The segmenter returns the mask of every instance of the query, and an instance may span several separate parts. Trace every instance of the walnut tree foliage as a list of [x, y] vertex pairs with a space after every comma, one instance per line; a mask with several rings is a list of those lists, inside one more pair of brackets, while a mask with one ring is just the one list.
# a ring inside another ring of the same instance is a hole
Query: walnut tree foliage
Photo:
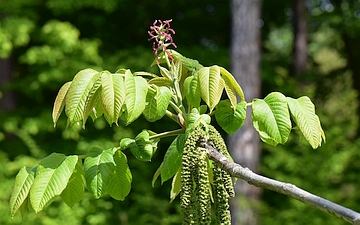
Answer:
[[[121, 68], [113, 73], [108, 71], [98, 71], [89, 68], [79, 71], [72, 80], [66, 83], [61, 87], [55, 100], [52, 117], [55, 126], [63, 110], [67, 116], [68, 126], [81, 123], [84, 129], [89, 116], [92, 120], [104, 116], [109, 125], [129, 125], [142, 115], [150, 122], [156, 122], [166, 115], [179, 125], [179, 129], [158, 133], [145, 129], [133, 138], [124, 138], [119, 141], [119, 145], [109, 149], [98, 147], [91, 148], [86, 155], [66, 155], [59, 153], [53, 153], [43, 159], [34, 168], [24, 167], [18, 172], [10, 202], [12, 216], [19, 210], [22, 214], [30, 209], [39, 212], [46, 208], [58, 195], [70, 208], [81, 200], [86, 189], [96, 198], [108, 195], [117, 200], [124, 200], [131, 190], [132, 175], [127, 162], [127, 154], [133, 154], [138, 160], [149, 162], [157, 149], [157, 145], [161, 138], [173, 136], [174, 140], [165, 153], [163, 161], [154, 175], [153, 185], [160, 176], [161, 183], [172, 179], [172, 188], [170, 192], [170, 202], [179, 195], [182, 212], [183, 224], [211, 224], [211, 218], [216, 218], [217, 224], [230, 224], [230, 215], [228, 201], [234, 194], [232, 177], [209, 159], [206, 149], [199, 147], [198, 141], [206, 141], [223, 154], [231, 159], [224, 142], [217, 130], [210, 123], [214, 118], [224, 131], [231, 135], [245, 123], [247, 106], [252, 108], [252, 122], [262, 141], [274, 146], [286, 143], [292, 129], [299, 129], [305, 138], [314, 149], [320, 146], [325, 137], [313, 104], [309, 98], [305, 96], [295, 99], [276, 92], [271, 93], [263, 99], [255, 99], [250, 102], [246, 102], [241, 86], [226, 69], [218, 65], [204, 66], [197, 61], [186, 57], [168, 47], [176, 47], [171, 35], [175, 33], [170, 27], [170, 21], [155, 21], [149, 32], [150, 39], [154, 41], [153, 47], [155, 58], [152, 65], [159, 68], [158, 74]], [[211, 206], [215, 215], [211, 216]]]

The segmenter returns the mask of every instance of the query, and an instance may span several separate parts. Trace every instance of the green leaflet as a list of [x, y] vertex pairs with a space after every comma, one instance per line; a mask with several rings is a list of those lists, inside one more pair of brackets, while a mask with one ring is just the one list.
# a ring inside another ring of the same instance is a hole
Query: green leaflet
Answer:
[[88, 98], [93, 98], [96, 92], [93, 87], [97, 85], [100, 80], [100, 73], [94, 70], [90, 69], [85, 69], [78, 72], [75, 76], [72, 82], [66, 95], [65, 102], [66, 105], [65, 110], [69, 123], [73, 124], [80, 121], [84, 119], [84, 115], [86, 104], [89, 101]]
[[101, 73], [101, 83], [102, 87], [101, 96], [101, 104], [104, 114], [105, 118], [110, 125], [113, 123], [117, 123], [118, 119], [121, 115], [123, 103], [125, 102], [125, 88], [124, 81], [123, 77], [119, 74], [111, 74], [106, 71]]
[[115, 166], [113, 155], [113, 149], [102, 150], [102, 149], [95, 147], [90, 149], [86, 156], [84, 163], [85, 178], [87, 187], [90, 192], [95, 198], [99, 198], [106, 193], [108, 187], [111, 180], [111, 176], [113, 173]]
[[154, 77], [156, 78], [152, 78], [148, 83], [149, 84], [153, 84], [157, 86], [168, 86], [172, 84], [173, 83], [170, 79], [163, 77]]
[[65, 106], [65, 98], [69, 88], [72, 82], [71, 81], [66, 83], [60, 88], [60, 89], [54, 103], [52, 115], [53, 122], [55, 128], [58, 119], [60, 116]]
[[232, 104], [229, 99], [220, 101], [216, 108], [215, 115], [215, 117], [218, 123], [224, 130], [226, 133], [231, 134], [238, 130], [238, 129], [244, 125], [246, 117], [246, 102], [244, 101], [239, 102], [241, 103], [236, 104], [236, 106], [235, 110], [233, 109]]
[[128, 166], [127, 161], [126, 155], [122, 152], [117, 150], [114, 154], [115, 168], [113, 173], [111, 177], [111, 180], [109, 186], [108, 191], [107, 191], [111, 197], [117, 200], [124, 200], [124, 199], [129, 193], [131, 188], [132, 176], [131, 172]]
[[180, 192], [181, 190], [181, 167], [179, 167], [179, 168], [174, 177], [173, 177], [171, 190], [170, 193], [170, 204], [173, 201]]
[[159, 139], [150, 139], [150, 135], [151, 136], [155, 135], [155, 133], [151, 131], [147, 130], [144, 130], [136, 136], [135, 139], [127, 138], [122, 139], [120, 142], [120, 149], [122, 150], [126, 150], [124, 149], [129, 148], [131, 152], [138, 160], [145, 161], [150, 161], [154, 153], [156, 152], [157, 148], [157, 144], [159, 141]]
[[26, 209], [27, 205], [27, 201], [29, 192], [34, 180], [36, 169], [37, 168], [30, 168], [25, 166], [21, 168], [21, 169], [16, 176], [15, 181], [14, 187], [11, 195], [10, 202], [10, 211], [12, 216], [14, 216], [18, 209], [23, 206], [24, 204]]
[[51, 203], [56, 196], [60, 195], [65, 188], [74, 170], [78, 160], [78, 156], [66, 156], [62, 154], [57, 153], [53, 153], [45, 158], [39, 163], [33, 185], [30, 190], [30, 201], [33, 208], [36, 213], [42, 210]]
[[126, 117], [126, 125], [130, 124], [132, 122], [139, 117], [144, 110], [145, 109], [146, 97], [148, 89], [148, 85], [146, 80], [144, 78], [140, 77], [135, 77], [131, 74], [130, 70], [126, 70], [125, 75], [125, 83], [126, 97], [125, 101], [126, 109], [125, 113]]
[[220, 68], [220, 72], [225, 83], [225, 89], [228, 96], [233, 106], [235, 109], [236, 101], [237, 103], [235, 93], [237, 93], [242, 101], [246, 101], [245, 100], [244, 94], [242, 89], [230, 72], [228, 72], [225, 68], [221, 67]]
[[287, 101], [291, 114], [292, 119], [293, 119], [306, 139], [314, 149], [320, 146], [323, 139], [325, 142], [325, 135], [323, 130], [322, 130], [319, 118], [315, 113], [315, 106], [307, 96], [304, 96], [297, 99], [292, 99], [294, 98], [287, 97]]
[[162, 86], [158, 87], [154, 85], [152, 86], [155, 90], [155, 93], [153, 90], [149, 90], [146, 97], [146, 105], [144, 110], [143, 113], [146, 119], [150, 122], [154, 122], [160, 119], [165, 115], [172, 96], [172, 93], [169, 88]]
[[220, 100], [224, 87], [224, 81], [221, 76], [220, 73], [220, 68], [217, 66], [213, 66], [209, 67], [204, 67], [199, 70], [198, 73], [200, 85], [200, 91], [201, 97], [209, 107], [211, 113]]
[[162, 166], [161, 175], [161, 183], [163, 183], [167, 180], [174, 176], [175, 174], [178, 170], [181, 165], [182, 159], [182, 155], [185, 139], [185, 135], [178, 135], [173, 141], [166, 152], [164, 158]]
[[259, 134], [261, 139], [266, 143], [276, 146], [278, 144], [284, 144], [287, 140], [291, 130], [291, 124], [289, 111], [288, 109], [286, 97], [282, 94], [278, 92], [274, 92], [266, 96], [264, 100], [258, 99], [253, 100], [252, 109], [253, 107], [252, 113], [253, 127], [257, 130]]
[[84, 174], [82, 162], [83, 161], [79, 160], [78, 161], [72, 174], [66, 187], [60, 195], [62, 199], [69, 207], [73, 207], [75, 203], [79, 202], [82, 199], [84, 192], [85, 185], [84, 180]]
[[195, 76], [190, 76], [185, 79], [184, 84], [184, 91], [186, 98], [191, 105], [195, 107], [199, 107], [200, 106], [201, 98], [200, 91], [199, 78], [198, 74], [193, 75]]

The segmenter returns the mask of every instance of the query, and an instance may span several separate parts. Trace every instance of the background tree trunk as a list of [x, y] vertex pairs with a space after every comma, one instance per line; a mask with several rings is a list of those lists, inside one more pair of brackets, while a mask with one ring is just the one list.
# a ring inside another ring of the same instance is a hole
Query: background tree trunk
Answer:
[[293, 17], [292, 21], [293, 25], [294, 40], [293, 45], [293, 61], [291, 66], [290, 73], [293, 76], [297, 76], [303, 74], [307, 69], [308, 49], [307, 44], [308, 40], [307, 33], [307, 11], [305, 3], [305, 0], [293, 0]]
[[[260, 30], [259, 21], [260, 23], [261, 0], [247, 1], [249, 0], [232, 0], [231, 4], [232, 18], [231, 64], [231, 69], [232, 73], [240, 84], [243, 89], [246, 99], [249, 103], [254, 98], [260, 96], [260, 48]], [[247, 167], [254, 171], [258, 171], [258, 167], [260, 152], [259, 136], [252, 126], [250, 111], [248, 111], [247, 120], [244, 126], [239, 130], [228, 138], [228, 147], [235, 161], [245, 167]], [[260, 196], [261, 189], [250, 185], [242, 180], [238, 180], [235, 187], [236, 197], [230, 201], [232, 216], [232, 225], [247, 224], [257, 224], [257, 216], [256, 203]]]

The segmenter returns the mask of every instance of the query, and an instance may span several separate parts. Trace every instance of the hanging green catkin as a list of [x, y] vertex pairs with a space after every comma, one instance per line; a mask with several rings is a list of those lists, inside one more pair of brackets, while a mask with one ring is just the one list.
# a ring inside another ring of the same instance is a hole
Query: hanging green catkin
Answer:
[[[225, 143], [221, 135], [213, 126], [209, 125], [209, 140], [214, 148], [220, 152], [227, 157], [230, 158], [230, 155], [228, 151]], [[224, 183], [224, 186], [228, 195], [228, 197], [234, 197], [235, 195], [232, 179], [230, 175], [226, 172], [222, 170], [222, 179]]]
[[206, 152], [197, 146], [198, 140], [206, 136], [205, 131], [201, 127], [197, 127], [188, 137], [185, 142], [184, 146], [182, 162], [182, 183], [180, 199], [181, 199], [181, 207], [182, 211], [183, 225], [192, 224], [202, 224], [207, 225], [211, 223], [210, 209], [211, 205], [209, 189], [208, 171], [207, 164], [207, 156]]
[[217, 225], [230, 225], [231, 223], [231, 217], [229, 209], [228, 196], [225, 186], [223, 182], [222, 171], [222, 169], [216, 165], [215, 164], [213, 168], [214, 182], [214, 186], [213, 184], [214, 190], [213, 195], [214, 199], [214, 203], [216, 222]]

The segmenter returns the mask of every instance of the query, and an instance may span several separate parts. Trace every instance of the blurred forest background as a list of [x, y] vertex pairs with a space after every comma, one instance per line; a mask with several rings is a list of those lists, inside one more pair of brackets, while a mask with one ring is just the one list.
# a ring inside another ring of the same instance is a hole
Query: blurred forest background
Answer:
[[[151, 163], [140, 162], [127, 153], [133, 176], [132, 191], [123, 203], [107, 197], [96, 200], [88, 194], [71, 209], [60, 201], [56, 201], [44, 211], [37, 214], [29, 212], [22, 221], [20, 213], [11, 219], [9, 207], [9, 200], [16, 174], [23, 165], [33, 167], [44, 157], [53, 152], [61, 152], [67, 154], [84, 154], [91, 146], [111, 147], [116, 146], [122, 137], [132, 137], [144, 127], [145, 119], [138, 120], [129, 127], [117, 126], [109, 127], [103, 118], [87, 123], [85, 131], [79, 126], [66, 128], [66, 116], [61, 117], [56, 128], [52, 127], [51, 112], [55, 97], [62, 84], [72, 79], [79, 70], [90, 67], [113, 72], [120, 68], [129, 68], [133, 71], [148, 70], [153, 58], [147, 31], [155, 19], [173, 19], [172, 27], [176, 32], [174, 40], [178, 47], [177, 51], [206, 65], [218, 64], [230, 68], [229, 49], [231, 32], [230, 1], [202, 0], [193, 1], [145, 0], [77, 0], [1, 0], [0, 5], [0, 208], [1, 213], [0, 224], [25, 224], [29, 225], [82, 224], [180, 224], [178, 199], [170, 205], [169, 200], [170, 181], [162, 185], [156, 183], [155, 188], [151, 188], [152, 177], [172, 139], [161, 141], [160, 148]], [[316, 150], [312, 150], [299, 132], [294, 131], [287, 145], [274, 147], [263, 145], [260, 164], [260, 173], [275, 179], [292, 183], [308, 191], [360, 212], [360, 128], [359, 124], [360, 58], [360, 0], [275, 0], [262, 2], [261, 19], [256, 22], [261, 29], [261, 63], [262, 97], [275, 90], [295, 98], [306, 94], [313, 100], [328, 141]], [[257, 207], [259, 224], [346, 224], [343, 221], [288, 197], [265, 190]], [[301, 49], [305, 51], [305, 63], [297, 70], [294, 65], [294, 38], [297, 31], [293, 23], [299, 16], [293, 3], [299, 3], [304, 7], [301, 15], [306, 17], [306, 43]], [[148, 123], [145, 127], [158, 132], [171, 129], [171, 124], [164, 120], [155, 124]], [[154, 66], [151, 72], [158, 72]]]

